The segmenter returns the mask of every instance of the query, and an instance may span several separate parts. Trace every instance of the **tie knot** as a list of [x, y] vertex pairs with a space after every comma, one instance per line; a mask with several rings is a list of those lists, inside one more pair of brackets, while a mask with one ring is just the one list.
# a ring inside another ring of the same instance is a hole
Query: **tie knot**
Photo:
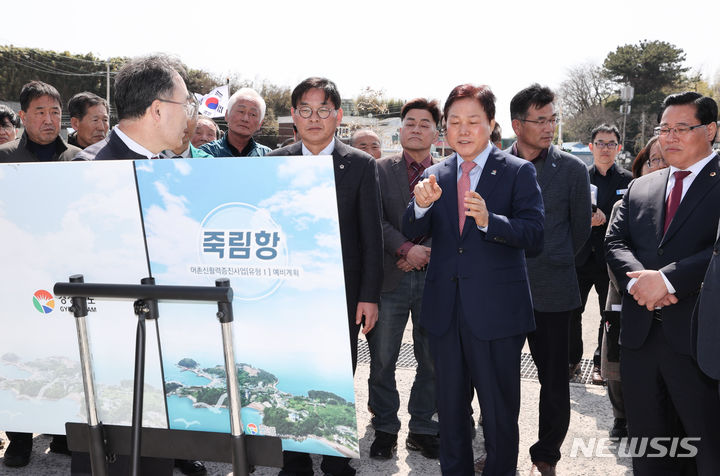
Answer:
[[677, 171], [673, 173], [675, 174], [674, 175], [676, 182], [682, 182], [687, 176], [691, 174], [691, 172], [689, 171]]
[[461, 163], [461, 167], [463, 174], [469, 174], [469, 173], [477, 164], [474, 162], [470, 162], [464, 161]]

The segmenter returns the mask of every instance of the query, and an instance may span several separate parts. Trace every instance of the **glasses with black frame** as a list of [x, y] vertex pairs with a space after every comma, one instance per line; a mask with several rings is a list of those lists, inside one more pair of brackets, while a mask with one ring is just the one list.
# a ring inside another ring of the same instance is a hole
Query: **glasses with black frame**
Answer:
[[313, 112], [317, 113], [318, 117], [321, 119], [327, 119], [332, 113], [336, 109], [323, 106], [315, 110], [314, 110], [309, 106], [302, 106], [296, 109], [296, 111], [299, 116], [303, 118], [308, 119], [313, 115]]
[[604, 149], [606, 148], [612, 150], [618, 147], [618, 143], [614, 142], [610, 142], [606, 143], [601, 141], [597, 142], [593, 142], [593, 145], [599, 149]]
[[654, 128], [654, 134], [657, 136], [668, 136], [672, 132], [677, 136], [683, 136], [693, 130], [708, 125], [706, 124], [701, 124], [690, 126], [683, 124], [679, 124], [674, 127], [662, 126]]
[[161, 98], [157, 98], [158, 101], [181, 105], [185, 111], [187, 117], [189, 118], [193, 117], [197, 115], [199, 110], [199, 103], [193, 94], [189, 93], [185, 102], [181, 102], [168, 99]]

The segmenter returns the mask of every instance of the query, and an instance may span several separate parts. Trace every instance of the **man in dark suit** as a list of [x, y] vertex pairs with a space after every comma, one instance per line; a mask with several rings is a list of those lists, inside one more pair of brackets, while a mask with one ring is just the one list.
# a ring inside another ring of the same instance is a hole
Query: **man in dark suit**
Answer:
[[[720, 399], [715, 381], [703, 374], [692, 355], [691, 317], [712, 252], [720, 210], [720, 159], [711, 146], [717, 131], [717, 105], [713, 99], [691, 92], [669, 95], [663, 103], [657, 132], [664, 159], [671, 167], [636, 179], [631, 183], [606, 237], [606, 258], [623, 294], [620, 337], [622, 385], [630, 437], [679, 437], [672, 422], [679, 417], [686, 435], [695, 439], [697, 472], [702, 475], [720, 475]], [[679, 474], [690, 458], [674, 458], [671, 450], [668, 457], [650, 457], [646, 454], [633, 459], [634, 472], [637, 476]]]
[[719, 222], [717, 237], [713, 248], [711, 260], [704, 278], [694, 317], [695, 348], [698, 364], [704, 373], [718, 382], [718, 390], [720, 391], [720, 343], [720, 225]]
[[[607, 220], [615, 203], [621, 199], [632, 177], [632, 173], [614, 163], [621, 148], [620, 141], [620, 132], [615, 125], [602, 124], [593, 129], [589, 146], [593, 155], [593, 163], [588, 169], [591, 184], [597, 187], [596, 203], [597, 207], [592, 216], [592, 229], [590, 237], [576, 257], [576, 269], [581, 298], [581, 307], [573, 311], [570, 324], [569, 358], [570, 378], [573, 377], [578, 367], [583, 353], [582, 330], [582, 318], [590, 291], [593, 285], [598, 296], [599, 311], [603, 314], [607, 298], [609, 280], [604, 251], [604, 239], [608, 224]], [[598, 324], [598, 339], [593, 358], [594, 366], [592, 376], [593, 383], [601, 385], [603, 381], [600, 371], [600, 348], [602, 343], [603, 319]]]
[[[378, 317], [378, 307], [383, 271], [383, 248], [380, 205], [376, 161], [370, 155], [346, 145], [334, 137], [336, 129], [342, 119], [341, 99], [335, 83], [325, 78], [311, 77], [300, 83], [293, 91], [291, 96], [293, 120], [303, 141], [273, 151], [269, 155], [291, 156], [296, 155], [332, 155], [333, 161], [347, 304], [350, 343], [353, 372], [356, 368], [358, 333], [363, 324], [362, 332], [366, 334], [374, 327]], [[313, 472], [312, 461], [307, 453], [285, 452], [283, 469], [281, 475], [311, 476]], [[325, 474], [337, 476], [353, 476], [356, 470], [350, 466], [347, 458], [324, 456], [321, 467]]]
[[438, 136], [437, 128], [441, 114], [437, 101], [417, 98], [406, 103], [401, 110], [400, 142], [403, 148], [403, 153], [381, 159], [377, 162], [383, 211], [384, 273], [378, 323], [368, 337], [371, 360], [369, 381], [369, 405], [373, 413], [372, 423], [376, 436], [370, 448], [370, 458], [390, 459], [396, 446], [400, 422], [397, 415], [400, 403], [395, 378], [395, 371], [404, 332], [410, 313], [413, 325], [413, 347], [417, 368], [408, 403], [410, 418], [406, 448], [420, 451], [426, 458], [438, 458], [438, 423], [431, 418], [436, 412], [434, 371], [426, 333], [419, 324], [426, 266], [430, 257], [430, 239], [425, 237], [413, 241], [400, 231], [403, 214], [413, 194], [414, 188], [425, 169], [432, 165], [431, 146]]
[[[172, 150], [183, 146], [183, 139], [190, 139], [187, 133], [188, 119], [197, 116], [198, 104], [194, 97], [188, 93], [183, 77], [185, 70], [180, 63], [164, 55], [154, 55], [132, 59], [121, 68], [115, 79], [115, 102], [119, 122], [107, 138], [84, 149], [76, 158], [85, 160], [146, 159], [154, 159], [163, 157], [161, 153], [166, 149]], [[184, 475], [199, 476], [206, 474], [206, 468], [202, 462], [193, 460], [175, 459], [175, 465]]]
[[465, 84], [457, 87], [449, 94], [444, 110], [448, 141], [456, 154], [426, 170], [415, 189], [415, 197], [403, 216], [402, 232], [409, 237], [432, 236], [432, 250], [426, 276], [420, 325], [427, 330], [436, 373], [436, 387], [440, 435], [440, 464], [444, 475], [473, 475], [471, 388], [475, 387], [483, 416], [486, 457], [484, 474], [516, 475], [519, 436], [517, 423], [520, 403], [520, 357], [525, 334], [535, 329], [524, 250], [538, 251], [542, 245], [543, 225], [543, 205], [533, 166], [497, 149], [488, 141], [494, 125], [495, 97], [488, 87]]
[[531, 475], [554, 476], [556, 463], [561, 458], [560, 449], [568, 430], [570, 415], [569, 386], [567, 370], [569, 320], [572, 311], [580, 306], [580, 295], [575, 268], [575, 256], [588, 239], [591, 229], [591, 203], [588, 173], [584, 162], [552, 145], [557, 117], [554, 105], [554, 94], [549, 88], [534, 84], [516, 94], [511, 101], [511, 120], [518, 140], [506, 151], [532, 163], [537, 171], [537, 178], [542, 194], [545, 210], [543, 251], [538, 256], [528, 257], [528, 271], [537, 329], [528, 335], [528, 344], [538, 370], [540, 386], [538, 441], [529, 449], [532, 461]]
[[[0, 146], [0, 162], [35, 162], [70, 161], [80, 149], [64, 142], [59, 135], [62, 109], [60, 95], [56, 88], [49, 84], [38, 81], [32, 81], [23, 86], [20, 95], [21, 109], [19, 113], [25, 129], [21, 138], [8, 142]], [[6, 432], [10, 443], [4, 455], [3, 462], [6, 467], [23, 467], [29, 463], [33, 444], [32, 434], [23, 432]], [[54, 435], [50, 445], [50, 451], [56, 453], [69, 454], [66, 437], [62, 435]]]
[[197, 114], [198, 104], [192, 95], [188, 93], [184, 80], [179, 71], [184, 74], [184, 68], [177, 62], [163, 55], [154, 55], [134, 59], [125, 64], [118, 73], [115, 79], [115, 101], [119, 122], [106, 139], [90, 146], [77, 155], [78, 159], [92, 160], [137, 159], [159, 158], [164, 149], [174, 150], [182, 145], [189, 117], [193, 117]]

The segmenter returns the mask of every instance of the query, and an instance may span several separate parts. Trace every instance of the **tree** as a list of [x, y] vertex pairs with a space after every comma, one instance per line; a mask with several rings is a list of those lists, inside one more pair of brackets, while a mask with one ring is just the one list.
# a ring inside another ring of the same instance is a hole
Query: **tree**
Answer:
[[385, 114], [388, 112], [387, 101], [384, 97], [384, 91], [374, 89], [368, 86], [364, 88], [354, 101], [358, 115], [364, 116], [372, 113], [375, 116]]
[[568, 78], [561, 84], [559, 93], [561, 100], [564, 114], [574, 116], [595, 108], [602, 105], [610, 98], [613, 93], [613, 83], [606, 77], [602, 68], [596, 65], [588, 63], [572, 67], [568, 71]]
[[[689, 68], [683, 66], [686, 56], [683, 50], [667, 42], [655, 40], [651, 41], [643, 40], [639, 44], [619, 46], [615, 51], [608, 54], [603, 64], [604, 75], [619, 86], [627, 84], [634, 88], [634, 97], [632, 103], [632, 113], [627, 117], [626, 136], [626, 149], [637, 152], [644, 144], [642, 139], [649, 137], [662, 101], [669, 94], [688, 87], [690, 80], [687, 74]], [[619, 97], [607, 102], [605, 106], [618, 110], [621, 103]]]

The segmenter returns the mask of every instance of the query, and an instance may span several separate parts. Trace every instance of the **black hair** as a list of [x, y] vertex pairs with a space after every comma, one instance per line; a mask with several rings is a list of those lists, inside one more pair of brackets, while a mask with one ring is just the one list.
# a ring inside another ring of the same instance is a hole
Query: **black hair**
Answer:
[[335, 83], [327, 78], [319, 77], [311, 77], [306, 79], [297, 85], [292, 92], [291, 97], [291, 103], [293, 108], [297, 108], [297, 104], [305, 93], [311, 89], [320, 89], [324, 91], [326, 101], [330, 100], [336, 109], [341, 108], [341, 98], [339, 92]]
[[71, 117], [81, 119], [86, 115], [89, 108], [99, 105], [103, 105], [109, 113], [107, 101], [99, 96], [91, 92], [85, 91], [74, 95], [68, 102], [68, 112]]
[[24, 85], [21, 90], [20, 99], [21, 110], [27, 112], [31, 102], [35, 99], [44, 96], [48, 96], [56, 100], [62, 108], [62, 102], [60, 94], [54, 86], [43, 82], [35, 80]]
[[535, 83], [530, 86], [520, 91], [512, 98], [510, 106], [511, 119], [525, 119], [531, 106], [539, 109], [554, 102], [555, 96], [550, 88], [542, 86], [537, 83]]

